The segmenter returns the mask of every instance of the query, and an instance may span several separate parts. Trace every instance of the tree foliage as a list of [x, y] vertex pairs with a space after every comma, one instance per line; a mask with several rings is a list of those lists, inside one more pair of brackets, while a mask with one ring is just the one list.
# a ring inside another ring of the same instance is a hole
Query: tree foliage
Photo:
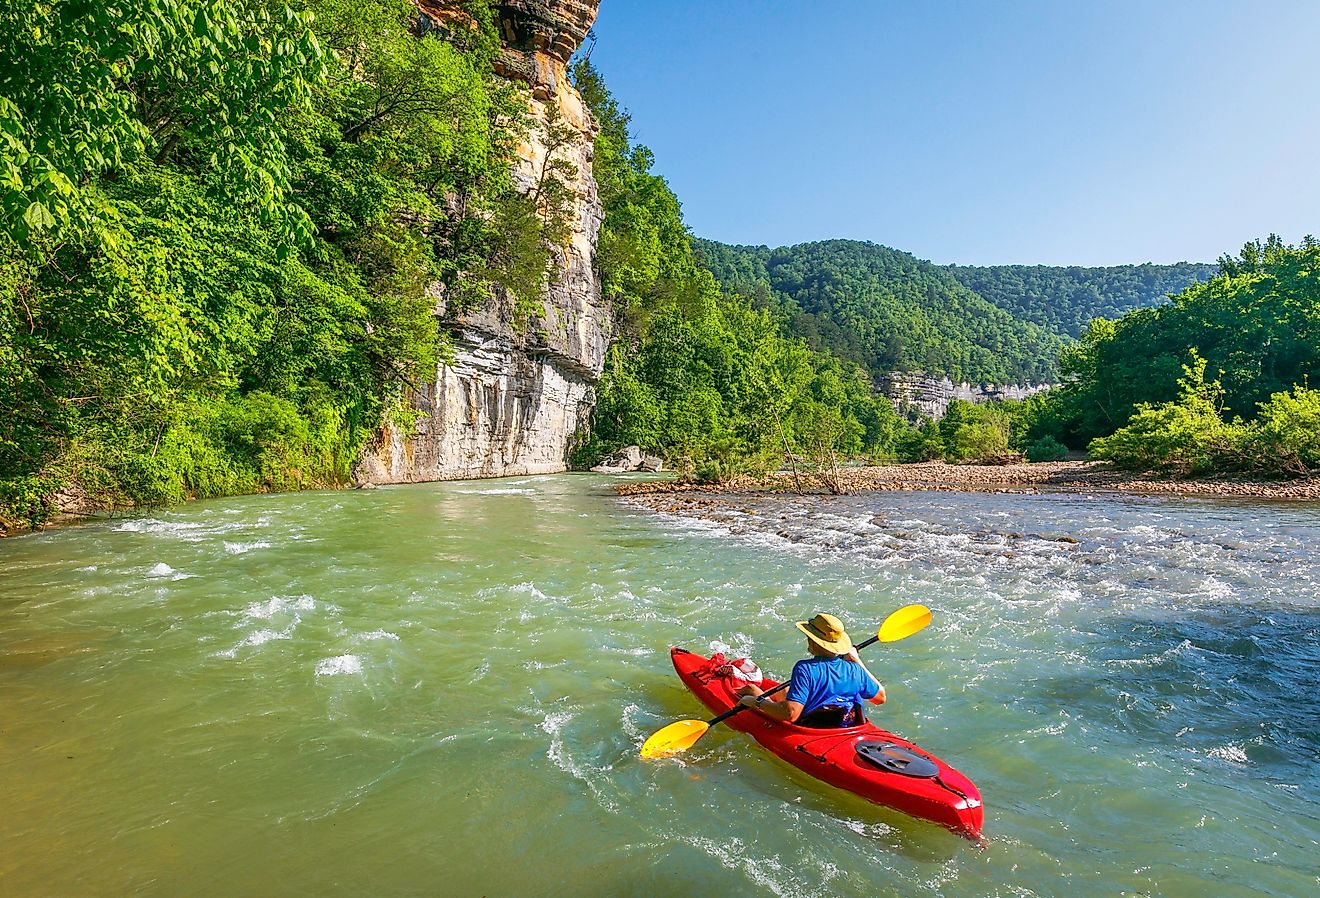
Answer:
[[310, 236], [310, 222], [291, 197], [290, 169], [280, 129], [281, 117], [309, 108], [312, 91], [326, 74], [323, 52], [311, 28], [311, 16], [285, 5], [254, 0], [209, 0], [201, 5], [171, 0], [121, 0], [112, 4], [48, 0], [6, 4], [0, 15], [0, 203], [4, 234], [21, 245], [44, 236], [63, 240], [113, 219], [113, 206], [94, 186], [101, 175], [147, 159], [160, 164], [177, 154], [220, 175], [212, 182], [227, 187], [231, 201], [244, 204], [299, 238]]
[[[103, 504], [172, 502], [190, 497], [343, 483], [362, 446], [384, 416], [396, 413], [407, 385], [429, 376], [446, 349], [444, 322], [435, 315], [439, 291], [447, 314], [462, 313], [503, 289], [520, 298], [540, 295], [557, 226], [554, 198], [530, 197], [512, 182], [512, 156], [532, 125], [525, 93], [492, 75], [498, 40], [489, 3], [471, 2], [468, 14], [424, 35], [417, 7], [404, 0], [296, 0], [291, 5], [222, 0], [185, 8], [168, 0], [134, 0], [117, 4], [40, 3], [1, 12], [0, 173], [5, 177], [5, 230], [0, 235], [0, 527], [48, 516], [59, 488], [79, 488]], [[552, 164], [539, 187], [548, 196], [561, 186]]]
[[1240, 256], [1222, 258], [1217, 276], [1188, 288], [1166, 304], [1130, 313], [1115, 321], [1095, 320], [1080, 340], [1066, 349], [1061, 360], [1065, 384], [1052, 398], [1053, 434], [1079, 448], [1096, 437], [1106, 437], [1125, 424], [1140, 407], [1175, 402], [1184, 394], [1184, 366], [1195, 351], [1222, 387], [1222, 404], [1226, 415], [1253, 419], [1262, 403], [1320, 376], [1320, 245], [1308, 238], [1294, 248], [1273, 237], [1263, 243], [1247, 244]]
[[1284, 476], [1305, 476], [1320, 471], [1320, 391], [1296, 385], [1291, 391], [1276, 393], [1260, 405], [1254, 420], [1226, 419], [1222, 404], [1224, 390], [1220, 381], [1205, 382], [1206, 361], [1193, 352], [1191, 364], [1185, 366], [1178, 399], [1160, 404], [1141, 403], [1127, 424], [1109, 436], [1095, 439], [1090, 446], [1091, 455], [1136, 470], [1156, 470], [1183, 475], [1246, 471]]

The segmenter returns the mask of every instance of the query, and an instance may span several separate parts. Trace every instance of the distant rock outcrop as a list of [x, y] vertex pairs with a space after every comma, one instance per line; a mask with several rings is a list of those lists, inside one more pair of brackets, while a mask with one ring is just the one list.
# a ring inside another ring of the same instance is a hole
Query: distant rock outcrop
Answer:
[[641, 471], [655, 473], [663, 470], [663, 462], [659, 457], [645, 455], [638, 446], [634, 445], [620, 450], [602, 459], [600, 463], [590, 470], [597, 473], [621, 473]]
[[[571, 238], [555, 250], [539, 317], [524, 327], [514, 325], [513, 299], [496, 295], [481, 309], [454, 322], [454, 359], [439, 366], [434, 380], [410, 393], [411, 406], [424, 414], [411, 434], [387, 425], [356, 466], [358, 482], [411, 482], [565, 471], [570, 442], [592, 409], [612, 330], [612, 317], [594, 270], [597, 234], [603, 214], [591, 170], [597, 125], [567, 75], [567, 62], [594, 22], [600, 0], [504, 0], [496, 11], [505, 49], [495, 66], [499, 75], [528, 85], [530, 113], [542, 126], [553, 118], [570, 126], [576, 136], [569, 146], [546, 147], [545, 129], [536, 129], [520, 149], [515, 175], [523, 190], [532, 192], [550, 152], [572, 166]], [[418, 32], [442, 29], [460, 13], [453, 0], [419, 0]], [[437, 311], [445, 312], [442, 296]]]
[[918, 373], [894, 372], [879, 379], [878, 388], [901, 412], [914, 407], [924, 416], [938, 420], [946, 414], [950, 402], [956, 399], [979, 404], [992, 401], [1008, 399], [1020, 400], [1048, 389], [1053, 385], [1022, 385], [954, 383], [947, 377], [936, 377]]

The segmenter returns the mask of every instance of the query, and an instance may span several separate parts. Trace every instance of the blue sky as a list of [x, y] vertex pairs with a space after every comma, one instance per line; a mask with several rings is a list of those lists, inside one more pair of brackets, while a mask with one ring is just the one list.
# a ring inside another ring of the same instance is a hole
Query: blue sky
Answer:
[[1320, 229], [1320, 0], [1088, 2], [932, 2], [876, 0], [602, 0], [593, 59], [632, 118], [636, 138], [653, 149], [696, 234], [728, 242], [779, 245], [838, 237], [872, 240], [939, 262], [1107, 265], [1141, 262], [1210, 261], [1272, 231], [1293, 242]]

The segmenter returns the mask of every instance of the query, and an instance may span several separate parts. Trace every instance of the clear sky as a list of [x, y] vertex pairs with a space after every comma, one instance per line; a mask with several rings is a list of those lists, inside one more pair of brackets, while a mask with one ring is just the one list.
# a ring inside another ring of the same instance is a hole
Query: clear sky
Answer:
[[1272, 231], [1292, 242], [1320, 230], [1320, 0], [1217, 0], [925, 2], [921, 0], [602, 0], [593, 59], [632, 118], [636, 138], [653, 149], [696, 234], [732, 243], [781, 245], [837, 237], [872, 240], [942, 263], [1110, 264], [1212, 260]]

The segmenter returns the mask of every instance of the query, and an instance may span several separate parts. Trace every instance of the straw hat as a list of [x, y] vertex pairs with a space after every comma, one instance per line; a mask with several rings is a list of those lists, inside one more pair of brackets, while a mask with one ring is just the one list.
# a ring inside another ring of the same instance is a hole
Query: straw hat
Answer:
[[826, 650], [837, 655], [845, 654], [854, 647], [839, 619], [831, 614], [818, 613], [809, 621], [796, 622], [797, 628], [807, 635], [812, 641]]

